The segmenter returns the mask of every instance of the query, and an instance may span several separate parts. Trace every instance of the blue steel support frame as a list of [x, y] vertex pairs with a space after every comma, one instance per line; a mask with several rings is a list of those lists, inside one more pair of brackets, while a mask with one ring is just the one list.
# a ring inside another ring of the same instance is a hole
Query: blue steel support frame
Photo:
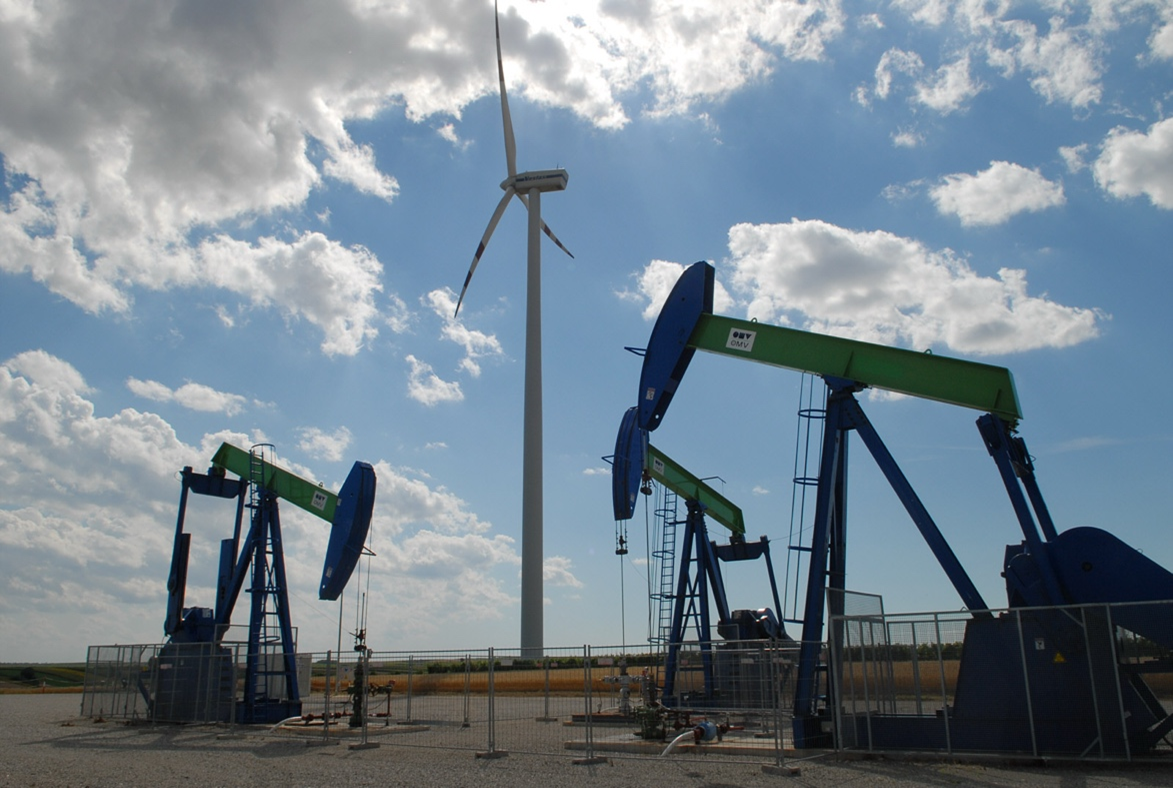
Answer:
[[267, 608], [266, 589], [269, 572], [266, 546], [268, 529], [267, 504], [267, 499], [253, 511], [253, 525], [246, 540], [246, 546], [241, 560], [250, 560], [252, 583], [248, 590], [251, 599], [243, 701], [239, 721], [247, 724], [256, 721], [261, 716], [257, 707], [259, 700], [257, 686], [261, 676], [266, 670], [263, 644], [264, 638], [265, 615]]
[[[243, 723], [276, 722], [291, 715], [285, 712], [300, 712], [300, 696], [297, 681], [295, 657], [279, 516], [276, 495], [264, 491], [253, 513], [253, 522], [236, 572], [242, 579], [251, 558], [252, 579], [249, 635], [244, 695], [239, 721]], [[269, 698], [258, 692], [259, 679], [272, 674], [268, 661], [274, 644], [282, 656], [282, 670], [287, 700]], [[267, 634], [270, 597], [273, 605], [272, 613], [277, 619], [279, 634], [276, 642]], [[279, 710], [272, 710], [278, 704], [284, 704]]]
[[[188, 630], [184, 606], [191, 538], [185, 531], [185, 519], [189, 493], [228, 499], [237, 498], [235, 542], [239, 540], [240, 525], [247, 483], [229, 479], [219, 475], [207, 475], [194, 472], [188, 465], [181, 472], [181, 490], [171, 567], [167, 583], [168, 594], [167, 613], [164, 625], [164, 632], [174, 643], [220, 641], [227, 627], [215, 627], [204, 632], [202, 625], [197, 625], [197, 630]], [[231, 572], [231, 559], [235, 559], [235, 552], [231, 556], [226, 570], [222, 547], [221, 565], [217, 589], [217, 611], [223, 606], [225, 595], [225, 576]]]
[[249, 486], [242, 481], [235, 514], [233, 538], [221, 540], [221, 548], [215, 614], [216, 628], [215, 639], [218, 643], [227, 633], [231, 616], [241, 588], [241, 583], [234, 583], [234, 568], [240, 545], [244, 510], [246, 506], [246, 493]]
[[[966, 606], [975, 617], [991, 617], [988, 607], [853, 395], [864, 386], [854, 381], [829, 377], [824, 379], [828, 387], [825, 424], [808, 574], [794, 711], [795, 747], [823, 746], [830, 742], [823, 726], [829, 710], [836, 701], [832, 675], [826, 671], [825, 697], [820, 695], [818, 678], [823, 669], [820, 652], [827, 604], [832, 616], [842, 615], [845, 584], [848, 433], [853, 430], [858, 433]], [[843, 641], [830, 632], [829, 642], [835, 646]]]
[[164, 633], [173, 638], [179, 631], [182, 625], [190, 546], [190, 535], [184, 532], [185, 518], [189, 490], [191, 485], [192, 470], [190, 466], [183, 468], [181, 492], [173, 550], [171, 567], [167, 583], [168, 595], [167, 612], [164, 625]]
[[852, 398], [849, 408], [849, 414], [855, 428], [904, 506], [939, 563], [969, 611], [979, 617], [991, 617], [987, 605], [903, 473], [857, 402]]
[[[847, 468], [847, 434], [842, 425], [842, 403], [851, 393], [828, 391], [825, 423], [805, 600], [798, 670], [795, 693], [793, 730], [795, 748], [825, 746], [829, 741], [829, 734], [824, 732], [822, 724], [827, 714], [819, 708], [820, 693], [817, 679], [820, 672], [829, 679], [829, 672], [821, 671], [824, 613], [828, 587], [842, 589], [845, 565], [846, 523], [844, 510]], [[825, 703], [831, 702], [832, 688], [827, 686]], [[828, 566], [833, 552], [834, 566]], [[832, 541], [837, 548], [831, 551]]]
[[275, 584], [273, 595], [279, 624], [288, 698], [294, 703], [300, 703], [300, 689], [298, 685], [295, 652], [296, 644], [294, 640], [288, 594], [288, 585], [284, 558], [282, 537], [278, 509], [274, 497], [271, 524], [271, 536], [274, 559], [273, 564]]
[[[1009, 427], [1003, 420], [992, 414], [985, 414], [976, 421], [986, 446], [997, 467], [1012, 504], [1029, 550], [1034, 558], [1051, 605], [1063, 605], [1072, 602], [1064, 592], [1044, 545], [1044, 539], [1051, 542], [1057, 538], [1057, 532], [1038, 486], [1033, 470], [1033, 465], [1022, 439], [1011, 435]], [[1031, 509], [1032, 505], [1039, 518], [1039, 527], [1035, 522]], [[1024, 486], [1029, 496], [1029, 503], [1023, 491]]]
[[711, 587], [720, 622], [728, 620], [730, 613], [719, 563], [713, 544], [708, 536], [703, 504], [689, 499], [686, 503], [688, 509], [682, 546], [682, 552], [668, 653], [666, 661], [663, 694], [666, 701], [675, 698], [675, 682], [680, 646], [690, 623], [694, 626], [702, 657], [703, 680], [706, 693], [712, 689], [714, 680], [711, 644], [712, 640], [709, 602], [709, 591]]

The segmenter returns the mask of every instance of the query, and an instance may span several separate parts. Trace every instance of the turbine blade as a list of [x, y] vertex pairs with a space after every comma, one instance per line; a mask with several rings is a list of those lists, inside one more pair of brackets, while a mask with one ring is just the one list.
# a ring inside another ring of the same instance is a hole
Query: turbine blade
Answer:
[[499, 87], [502, 109], [505, 148], [508, 177], [516, 176], [516, 146], [507, 97], [503, 67], [498, 10], [496, 0], [494, 6], [496, 37], [497, 59], [499, 79]]
[[[541, 229], [560, 249], [574, 260], [574, 255], [566, 248], [549, 227], [544, 220], [541, 220]], [[528, 211], [528, 201], [526, 195], [517, 191], [517, 195]]]
[[475, 253], [462, 288], [454, 314], [454, 318], [459, 312], [460, 307], [466, 293], [475, 270], [491, 236], [500, 220], [509, 201], [516, 193], [511, 185], [506, 190], [504, 195], [494, 211]]

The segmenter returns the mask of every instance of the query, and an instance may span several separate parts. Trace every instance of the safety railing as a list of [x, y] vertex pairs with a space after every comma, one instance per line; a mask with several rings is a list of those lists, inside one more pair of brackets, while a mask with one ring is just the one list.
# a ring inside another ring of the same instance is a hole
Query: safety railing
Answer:
[[1008, 609], [977, 617], [966, 612], [884, 615], [882, 610], [831, 617], [828, 633], [839, 702], [836, 709], [837, 742], [845, 749], [1016, 753], [1025, 755], [1120, 760], [1171, 749], [1173, 722], [1173, 661], [1167, 644], [1173, 641], [1173, 602]]
[[[271, 726], [238, 726], [242, 729], [325, 742], [348, 741], [353, 746], [410, 746], [469, 751], [480, 757], [499, 757], [510, 753], [563, 754], [580, 764], [611, 757], [734, 757], [782, 767], [789, 744], [796, 646], [770, 641], [679, 644], [679, 663], [683, 668], [714, 654], [710, 683], [690, 688], [687, 696], [668, 706], [661, 701], [664, 654], [655, 648], [581, 646], [545, 649], [536, 660], [514, 648], [449, 651], [367, 651], [298, 655], [299, 716]], [[182, 668], [173, 667], [175, 648], [158, 646], [91, 647], [81, 714], [149, 722], [198, 722], [236, 725], [233, 707], [242, 703], [244, 652], [205, 645], [184, 650]]]

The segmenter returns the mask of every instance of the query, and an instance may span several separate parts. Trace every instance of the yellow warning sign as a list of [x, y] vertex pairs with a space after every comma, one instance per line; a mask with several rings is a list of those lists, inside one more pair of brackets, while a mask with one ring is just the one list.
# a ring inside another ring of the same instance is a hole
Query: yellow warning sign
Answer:
[[1062, 654], [1060, 652], [1056, 652], [1052, 662], [1055, 664], [1064, 664], [1066, 661]]

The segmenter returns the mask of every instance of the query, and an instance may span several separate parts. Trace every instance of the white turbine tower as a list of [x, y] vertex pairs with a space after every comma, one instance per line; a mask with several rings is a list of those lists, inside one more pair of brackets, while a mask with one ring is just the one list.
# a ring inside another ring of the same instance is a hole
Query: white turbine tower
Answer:
[[504, 78], [499, 22], [495, 2], [496, 49], [506, 157], [507, 177], [500, 185], [505, 193], [495, 210], [474, 255], [456, 306], [457, 315], [476, 268], [491, 236], [511, 199], [516, 196], [528, 210], [528, 229], [524, 410], [522, 516], [521, 639], [522, 657], [541, 658], [543, 650], [543, 514], [542, 377], [540, 234], [543, 230], [559, 248], [573, 257], [540, 217], [540, 196], [542, 192], [565, 190], [569, 178], [563, 169], [521, 172], [516, 171], [516, 149]]

